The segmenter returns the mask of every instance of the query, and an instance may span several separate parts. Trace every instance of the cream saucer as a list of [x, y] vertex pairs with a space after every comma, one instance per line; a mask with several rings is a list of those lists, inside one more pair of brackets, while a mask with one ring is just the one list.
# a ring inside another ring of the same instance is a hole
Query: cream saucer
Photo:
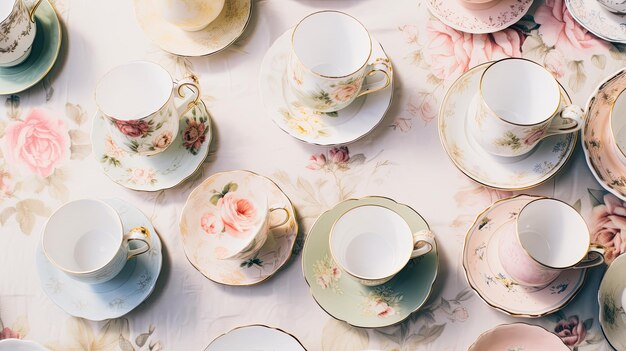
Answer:
[[204, 103], [200, 101], [196, 106], [184, 115], [181, 119], [179, 132], [176, 138], [164, 152], [151, 156], [132, 155], [119, 148], [112, 139], [109, 133], [108, 125], [99, 111], [94, 118], [91, 137], [93, 148], [93, 153], [97, 161], [101, 163], [104, 172], [113, 181], [129, 189], [145, 191], [156, 191], [173, 187], [179, 184], [189, 177], [199, 169], [208, 154], [212, 136], [212, 132], [210, 116]]
[[40, 345], [34, 342], [18, 339], [4, 339], [0, 341], [0, 351], [47, 351], [49, 350]]
[[539, 350], [550, 351], [570, 351], [569, 347], [564, 344], [558, 336], [541, 327], [523, 323], [513, 323], [500, 325], [480, 335], [474, 344], [470, 347], [468, 351], [502, 351], [506, 350], [511, 351]]
[[225, 334], [218, 337], [211, 342], [204, 351], [230, 351], [259, 350], [302, 351], [306, 351], [304, 347], [295, 336], [287, 333], [282, 330], [262, 325], [250, 325], [236, 328]]
[[536, 196], [518, 195], [518, 196], [498, 201], [493, 204], [480, 214], [467, 233], [463, 250], [463, 265], [468, 283], [486, 303], [497, 310], [516, 317], [540, 317], [556, 311], [562, 308], [578, 294], [585, 280], [586, 270], [582, 269], [576, 269], [564, 270], [552, 283], [542, 288], [525, 287], [514, 283], [507, 275], [501, 265], [498, 252], [499, 241], [504, 230], [514, 230], [515, 220], [521, 208], [534, 199], [541, 198]]
[[602, 39], [613, 42], [626, 43], [626, 14], [619, 14], [611, 12], [603, 6], [596, 0], [565, 0], [566, 5], [573, 18], [586, 29]]
[[[494, 156], [485, 151], [477, 142], [470, 130], [473, 102], [478, 90], [479, 81], [482, 73], [491, 63], [485, 63], [471, 69], [454, 82], [444, 97], [439, 114], [439, 135], [446, 152], [459, 170], [478, 183], [493, 188], [507, 190], [522, 190], [536, 186], [546, 181], [553, 176], [565, 165], [575, 148], [577, 133], [565, 134], [549, 137], [542, 141], [531, 151], [524, 155], [510, 158]], [[562, 89], [563, 96], [567, 102], [571, 102], [564, 89]]]
[[626, 283], [623, 276], [626, 276], [626, 256], [623, 255], [616, 258], [606, 271], [599, 288], [598, 297], [599, 307], [599, 321], [603, 331], [607, 339], [613, 348], [617, 350], [626, 350], [626, 312], [623, 304], [625, 295]]
[[[291, 255], [298, 231], [298, 226], [295, 216], [295, 209], [287, 197], [275, 183], [268, 178], [248, 171], [239, 170], [235, 171], [217, 173], [209, 177], [191, 192], [182, 212], [180, 222], [180, 229], [183, 246], [187, 258], [194, 267], [209, 279], [215, 282], [227, 285], [253, 285], [264, 281], [272, 276], [287, 262]], [[258, 253], [252, 259], [244, 260], [224, 260], [218, 259], [213, 251], [208, 248], [207, 234], [201, 226], [201, 220], [206, 211], [207, 207], [212, 207], [210, 198], [221, 191], [229, 184], [234, 184], [239, 190], [248, 188], [264, 192], [268, 195], [268, 203], [272, 205], [286, 205], [290, 215], [290, 219], [286, 224], [271, 230], [267, 240]]]
[[621, 69], [605, 80], [592, 95], [586, 106], [586, 119], [582, 129], [582, 144], [588, 166], [600, 184], [607, 190], [626, 202], [626, 166], [621, 161], [613, 144], [613, 139], [610, 129], [610, 115], [612, 106], [618, 96], [626, 87], [626, 69]]
[[185, 56], [201, 56], [214, 54], [226, 48], [236, 41], [243, 33], [248, 24], [251, 17], [252, 5], [252, 0], [227, 0], [220, 15], [204, 29], [192, 32], [183, 30], [163, 19], [157, 6], [150, 0], [134, 0], [136, 16], [141, 27], [150, 39], [164, 50], [176, 55]]
[[426, 3], [431, 13], [446, 25], [463, 32], [478, 34], [496, 32], [506, 28], [514, 24], [526, 14], [532, 5], [533, 0], [503, 0], [492, 7], [481, 10], [472, 10], [465, 7], [457, 0], [425, 0]]
[[[277, 39], [266, 53], [262, 63], [259, 79], [261, 95], [268, 114], [279, 127], [293, 137], [308, 143], [320, 145], [334, 145], [350, 143], [364, 136], [374, 129], [383, 119], [391, 103], [393, 91], [393, 85], [379, 92], [366, 95], [356, 100], [346, 108], [334, 113], [324, 114], [302, 105], [293, 95], [286, 79], [286, 65], [289, 56], [292, 28]], [[388, 58], [380, 44], [372, 38], [373, 44], [372, 58]], [[366, 85], [382, 78], [377, 76], [366, 78]]]

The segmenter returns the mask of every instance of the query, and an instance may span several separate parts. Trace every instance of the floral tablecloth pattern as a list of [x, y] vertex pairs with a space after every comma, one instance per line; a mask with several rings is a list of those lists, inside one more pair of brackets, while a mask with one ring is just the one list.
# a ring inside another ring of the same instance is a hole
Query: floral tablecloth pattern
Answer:
[[[490, 190], [468, 180], [449, 160], [439, 141], [436, 119], [440, 102], [451, 83], [472, 66], [490, 60], [512, 56], [528, 58], [540, 62], [552, 72], [566, 88], [575, 103], [584, 106], [593, 90], [604, 78], [626, 64], [626, 47], [600, 40], [573, 21], [562, 0], [537, 0], [528, 15], [512, 27], [496, 33], [475, 35], [455, 31], [430, 15], [424, 2], [417, 0], [254, 0], [252, 21], [240, 41], [216, 56], [183, 59], [164, 52], [147, 40], [136, 22], [131, 0], [54, 0], [54, 4], [64, 23], [64, 41], [61, 58], [48, 77], [27, 92], [1, 97], [0, 120], [0, 338], [17, 337], [35, 340], [56, 351], [201, 350], [215, 337], [239, 325], [259, 323], [283, 328], [296, 335], [309, 350], [346, 351], [367, 349], [394, 350], [464, 350], [484, 331], [498, 324], [522, 321], [540, 325], [557, 334], [573, 350], [610, 350], [598, 325], [596, 293], [604, 268], [592, 269], [581, 294], [562, 311], [536, 320], [520, 320], [490, 309], [468, 286], [461, 264], [462, 241], [475, 216], [494, 201], [514, 194], [510, 192]], [[441, 269], [428, 305], [400, 325], [376, 330], [358, 329], [333, 319], [320, 309], [310, 295], [301, 270], [301, 251], [307, 232], [318, 215], [343, 199], [380, 194], [411, 206], [423, 215], [437, 236]], [[263, 56], [273, 41], [307, 14], [323, 9], [336, 9], [354, 15], [365, 24], [393, 61], [395, 78], [393, 103], [382, 124], [362, 140], [343, 147], [323, 147], [301, 143], [280, 130], [263, 111], [258, 86], [258, 74]], [[92, 93], [98, 78], [115, 65], [144, 58], [165, 66], [176, 78], [194, 74], [201, 80], [203, 98], [213, 118], [214, 136], [209, 156], [197, 174], [176, 188], [152, 193], [131, 191], [114, 184], [101, 171], [100, 160], [92, 155], [89, 132], [96, 109]], [[95, 323], [68, 316], [43, 294], [35, 268], [35, 251], [46, 216], [66, 201], [86, 197], [117, 197], [135, 204], [151, 219], [164, 244], [164, 267], [153, 295], [130, 314], [118, 319]], [[205, 278], [186, 261], [177, 226], [184, 202], [192, 189], [212, 173], [234, 169], [247, 169], [272, 178], [292, 200], [298, 212], [301, 230], [290, 262], [273, 277], [259, 286], [233, 287], [218, 285]], [[557, 197], [580, 209], [587, 220], [594, 240], [607, 246], [609, 260], [626, 251], [626, 203], [605, 192], [591, 175], [579, 146], [569, 164], [552, 180], [525, 193]]]

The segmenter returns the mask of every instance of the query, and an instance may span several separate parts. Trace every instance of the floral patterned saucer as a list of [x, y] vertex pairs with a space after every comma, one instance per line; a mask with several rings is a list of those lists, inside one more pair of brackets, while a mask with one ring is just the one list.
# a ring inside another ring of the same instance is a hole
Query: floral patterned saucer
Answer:
[[342, 272], [332, 258], [329, 246], [329, 237], [332, 226], [342, 214], [355, 207], [366, 205], [378, 205], [389, 209], [399, 214], [409, 225], [413, 233], [430, 228], [425, 220], [410, 207], [382, 197], [367, 197], [343, 201], [319, 217], [307, 235], [302, 260], [304, 275], [313, 296], [322, 309], [335, 318], [358, 327], [375, 328], [389, 326], [403, 321], [412, 313], [420, 309], [429, 297], [438, 271], [438, 254], [436, 246], [430, 253], [412, 260], [408, 264], [397, 276], [383, 285], [371, 287], [362, 285]]
[[[470, 130], [474, 104], [473, 102], [478, 90], [479, 80], [483, 71], [488, 67], [490, 63], [485, 63], [473, 68], [456, 80], [450, 88], [445, 96], [439, 112], [439, 130], [440, 138], [447, 153], [459, 170], [478, 183], [493, 188], [505, 190], [522, 190], [536, 186], [546, 181], [553, 176], [565, 165], [575, 148], [577, 133], [563, 134], [547, 138], [539, 143], [533, 150], [524, 155], [516, 157], [502, 157], [494, 156], [485, 151], [478, 143]], [[562, 93], [566, 101], [571, 102], [563, 88]]]
[[626, 202], [626, 166], [620, 161], [619, 156], [613, 146], [613, 137], [610, 131], [610, 116], [612, 106], [618, 96], [626, 87], [626, 69], [622, 69], [612, 75], [600, 85], [592, 95], [586, 107], [587, 114], [585, 123], [582, 130], [582, 144], [588, 166], [600, 184], [607, 190]]
[[144, 226], [150, 230], [152, 241], [152, 247], [150, 251], [130, 260], [119, 274], [111, 280], [103, 283], [94, 285], [80, 282], [70, 277], [52, 265], [47, 259], [39, 244], [36, 252], [36, 264], [43, 290], [53, 302], [70, 315], [96, 321], [120, 317], [128, 313], [141, 304], [153, 291], [162, 266], [161, 243], [157, 233], [147, 217], [138, 209], [130, 204], [118, 199], [106, 199], [105, 201], [117, 211], [122, 221], [125, 232], [136, 226]]
[[40, 345], [34, 342], [18, 339], [5, 339], [0, 341], [0, 351], [47, 351], [49, 350]]
[[599, 307], [599, 321], [603, 331], [607, 339], [614, 349], [619, 350], [626, 350], [626, 314], [624, 306], [626, 295], [626, 281], [623, 279], [626, 275], [626, 256], [622, 255], [615, 259], [606, 271], [599, 288], [598, 297]]
[[533, 0], [502, 0], [494, 6], [484, 10], [469, 9], [463, 6], [459, 0], [425, 0], [426, 3], [431, 13], [441, 21], [447, 25], [453, 28], [464, 32], [477, 34], [497, 32], [514, 24], [525, 15], [532, 5]]
[[201, 56], [214, 54], [223, 50], [236, 41], [243, 33], [251, 18], [252, 0], [229, 0], [225, 2], [224, 8], [218, 17], [205, 28], [198, 31], [186, 31], [163, 19], [159, 10], [159, 6], [155, 6], [152, 0], [134, 0], [135, 12], [140, 26], [149, 38], [164, 50], [176, 55], [185, 56]]
[[626, 43], [626, 14], [619, 14], [611, 12], [603, 6], [596, 0], [565, 0], [566, 5], [573, 18], [586, 29], [597, 36], [608, 41], [622, 43]]
[[251, 325], [236, 328], [225, 334], [218, 337], [211, 342], [204, 351], [245, 350], [269, 350], [292, 351], [306, 351], [303, 345], [294, 336], [283, 331], [283, 330], [262, 325]]
[[94, 118], [91, 137], [93, 146], [93, 154], [101, 164], [106, 175], [115, 182], [129, 189], [145, 191], [156, 191], [173, 187], [179, 184], [189, 177], [200, 168], [209, 151], [209, 147], [212, 137], [212, 132], [210, 116], [204, 103], [201, 101], [181, 118], [180, 129], [176, 138], [165, 151], [153, 156], [132, 155], [126, 152], [116, 145], [109, 132], [108, 126], [102, 114], [98, 112]]
[[[192, 265], [209, 279], [215, 282], [228, 285], [253, 285], [264, 281], [269, 278], [281, 268], [289, 260], [298, 232], [298, 226], [295, 216], [295, 210], [287, 197], [275, 183], [268, 178], [248, 171], [239, 170], [235, 171], [217, 173], [211, 176], [201, 183], [189, 196], [181, 214], [180, 227], [181, 235], [186, 256]], [[283, 225], [271, 230], [265, 243], [254, 257], [245, 261], [235, 259], [223, 260], [218, 259], [213, 251], [209, 249], [208, 233], [208, 225], [203, 219], [208, 207], [213, 207], [212, 199], [222, 197], [235, 189], [250, 189], [266, 192], [270, 206], [278, 205], [286, 207], [290, 215], [289, 221]]]
[[480, 335], [474, 344], [470, 347], [468, 351], [513, 351], [539, 350], [562, 351], [570, 351], [569, 347], [564, 344], [559, 337], [541, 327], [522, 323], [500, 325]]
[[56, 61], [59, 55], [62, 38], [61, 24], [52, 4], [48, 1], [44, 0], [35, 12], [35, 17], [37, 30], [33, 44], [31, 53], [25, 61], [17, 66], [0, 68], [0, 95], [14, 94], [25, 90], [31, 87], [40, 81], [49, 73]]
[[[393, 85], [379, 92], [366, 95], [356, 100], [347, 107], [339, 111], [331, 113], [321, 113], [302, 105], [293, 94], [286, 79], [287, 64], [290, 52], [291, 34], [293, 30], [289, 30], [278, 38], [266, 53], [261, 66], [260, 78], [260, 86], [261, 96], [268, 114], [279, 127], [293, 137], [308, 143], [320, 145], [334, 145], [350, 143], [364, 136], [374, 129], [383, 119], [392, 101]], [[372, 38], [373, 44], [372, 58], [388, 58], [381, 45]], [[366, 85], [382, 77], [376, 76], [366, 78]]]
[[515, 220], [521, 208], [534, 199], [540, 198], [536, 196], [519, 195], [514, 197], [497, 201], [480, 214], [468, 232], [465, 241], [463, 252], [463, 265], [467, 279], [470, 285], [487, 304], [500, 311], [516, 317], [540, 317], [559, 310], [575, 297], [584, 283], [587, 270], [581, 269], [572, 269], [563, 271], [555, 280], [544, 288], [527, 287], [516, 284], [509, 278], [501, 265], [498, 253], [499, 241], [504, 230], [514, 230]]

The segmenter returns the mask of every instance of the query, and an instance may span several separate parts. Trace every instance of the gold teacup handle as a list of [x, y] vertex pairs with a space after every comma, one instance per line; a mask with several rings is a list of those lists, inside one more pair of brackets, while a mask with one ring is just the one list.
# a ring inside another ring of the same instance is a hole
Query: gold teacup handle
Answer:
[[413, 250], [411, 254], [411, 258], [415, 258], [426, 254], [430, 252], [434, 249], [436, 245], [433, 233], [429, 229], [425, 229], [412, 234], [413, 238], [414, 245]]
[[[582, 128], [584, 124], [584, 119], [585, 115], [584, 111], [581, 107], [572, 104], [565, 107], [561, 110], [559, 114], [552, 123], [545, 134], [542, 138], [543, 138], [557, 134], [565, 134], [574, 132]], [[555, 122], [560, 119], [561, 123]]]
[[194, 75], [192, 75], [187, 78], [181, 82], [177, 83], [177, 94], [179, 98], [186, 99], [186, 94], [183, 89], [188, 86], [193, 91], [194, 95], [194, 99], [186, 105], [185, 109], [180, 113], [180, 118], [192, 109], [192, 108], [196, 106], [200, 99], [200, 87], [198, 78]]
[[274, 207], [269, 209], [270, 214], [275, 211], [284, 211], [285, 215], [285, 216], [284, 220], [277, 224], [271, 225], [270, 224], [270, 229], [274, 229], [281, 226], [285, 224], [291, 219], [291, 215], [289, 211], [285, 206], [281, 207]]
[[392, 72], [393, 70], [389, 59], [385, 58], [377, 58], [373, 64], [371, 70], [365, 76], [373, 76], [379, 72], [383, 73], [386, 77], [384, 84], [372, 88], [368, 87], [360, 92], [357, 96], [358, 97], [375, 92], [382, 90], [386, 88], [391, 84], [392, 80]]
[[35, 23], [35, 13], [40, 4], [41, 4], [42, 0], [36, 0], [35, 4], [33, 6], [29, 11], [29, 17], [32, 23]]
[[587, 257], [573, 267], [573, 268], [577, 269], [581, 269], [594, 267], [599, 265], [605, 262], [604, 253], [605, 253], [605, 249], [603, 246], [595, 244], [591, 244], [588, 252]]
[[132, 229], [128, 233], [124, 235], [123, 240], [129, 243], [133, 241], [142, 241], [145, 245], [135, 249], [129, 249], [127, 253], [127, 260], [147, 252], [151, 249], [150, 231], [144, 227], [140, 226]]

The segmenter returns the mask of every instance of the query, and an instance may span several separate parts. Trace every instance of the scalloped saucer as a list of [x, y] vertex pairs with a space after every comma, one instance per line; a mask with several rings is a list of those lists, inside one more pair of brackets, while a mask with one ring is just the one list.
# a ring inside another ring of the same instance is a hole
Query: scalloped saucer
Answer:
[[307, 351], [296, 337], [280, 329], [261, 325], [250, 325], [236, 328], [216, 338], [208, 345], [204, 351], [219, 351], [256, 350]]
[[571, 15], [579, 24], [592, 33], [602, 39], [613, 42], [626, 43], [626, 14], [613, 13], [604, 7], [596, 0], [565, 0], [566, 5]]

